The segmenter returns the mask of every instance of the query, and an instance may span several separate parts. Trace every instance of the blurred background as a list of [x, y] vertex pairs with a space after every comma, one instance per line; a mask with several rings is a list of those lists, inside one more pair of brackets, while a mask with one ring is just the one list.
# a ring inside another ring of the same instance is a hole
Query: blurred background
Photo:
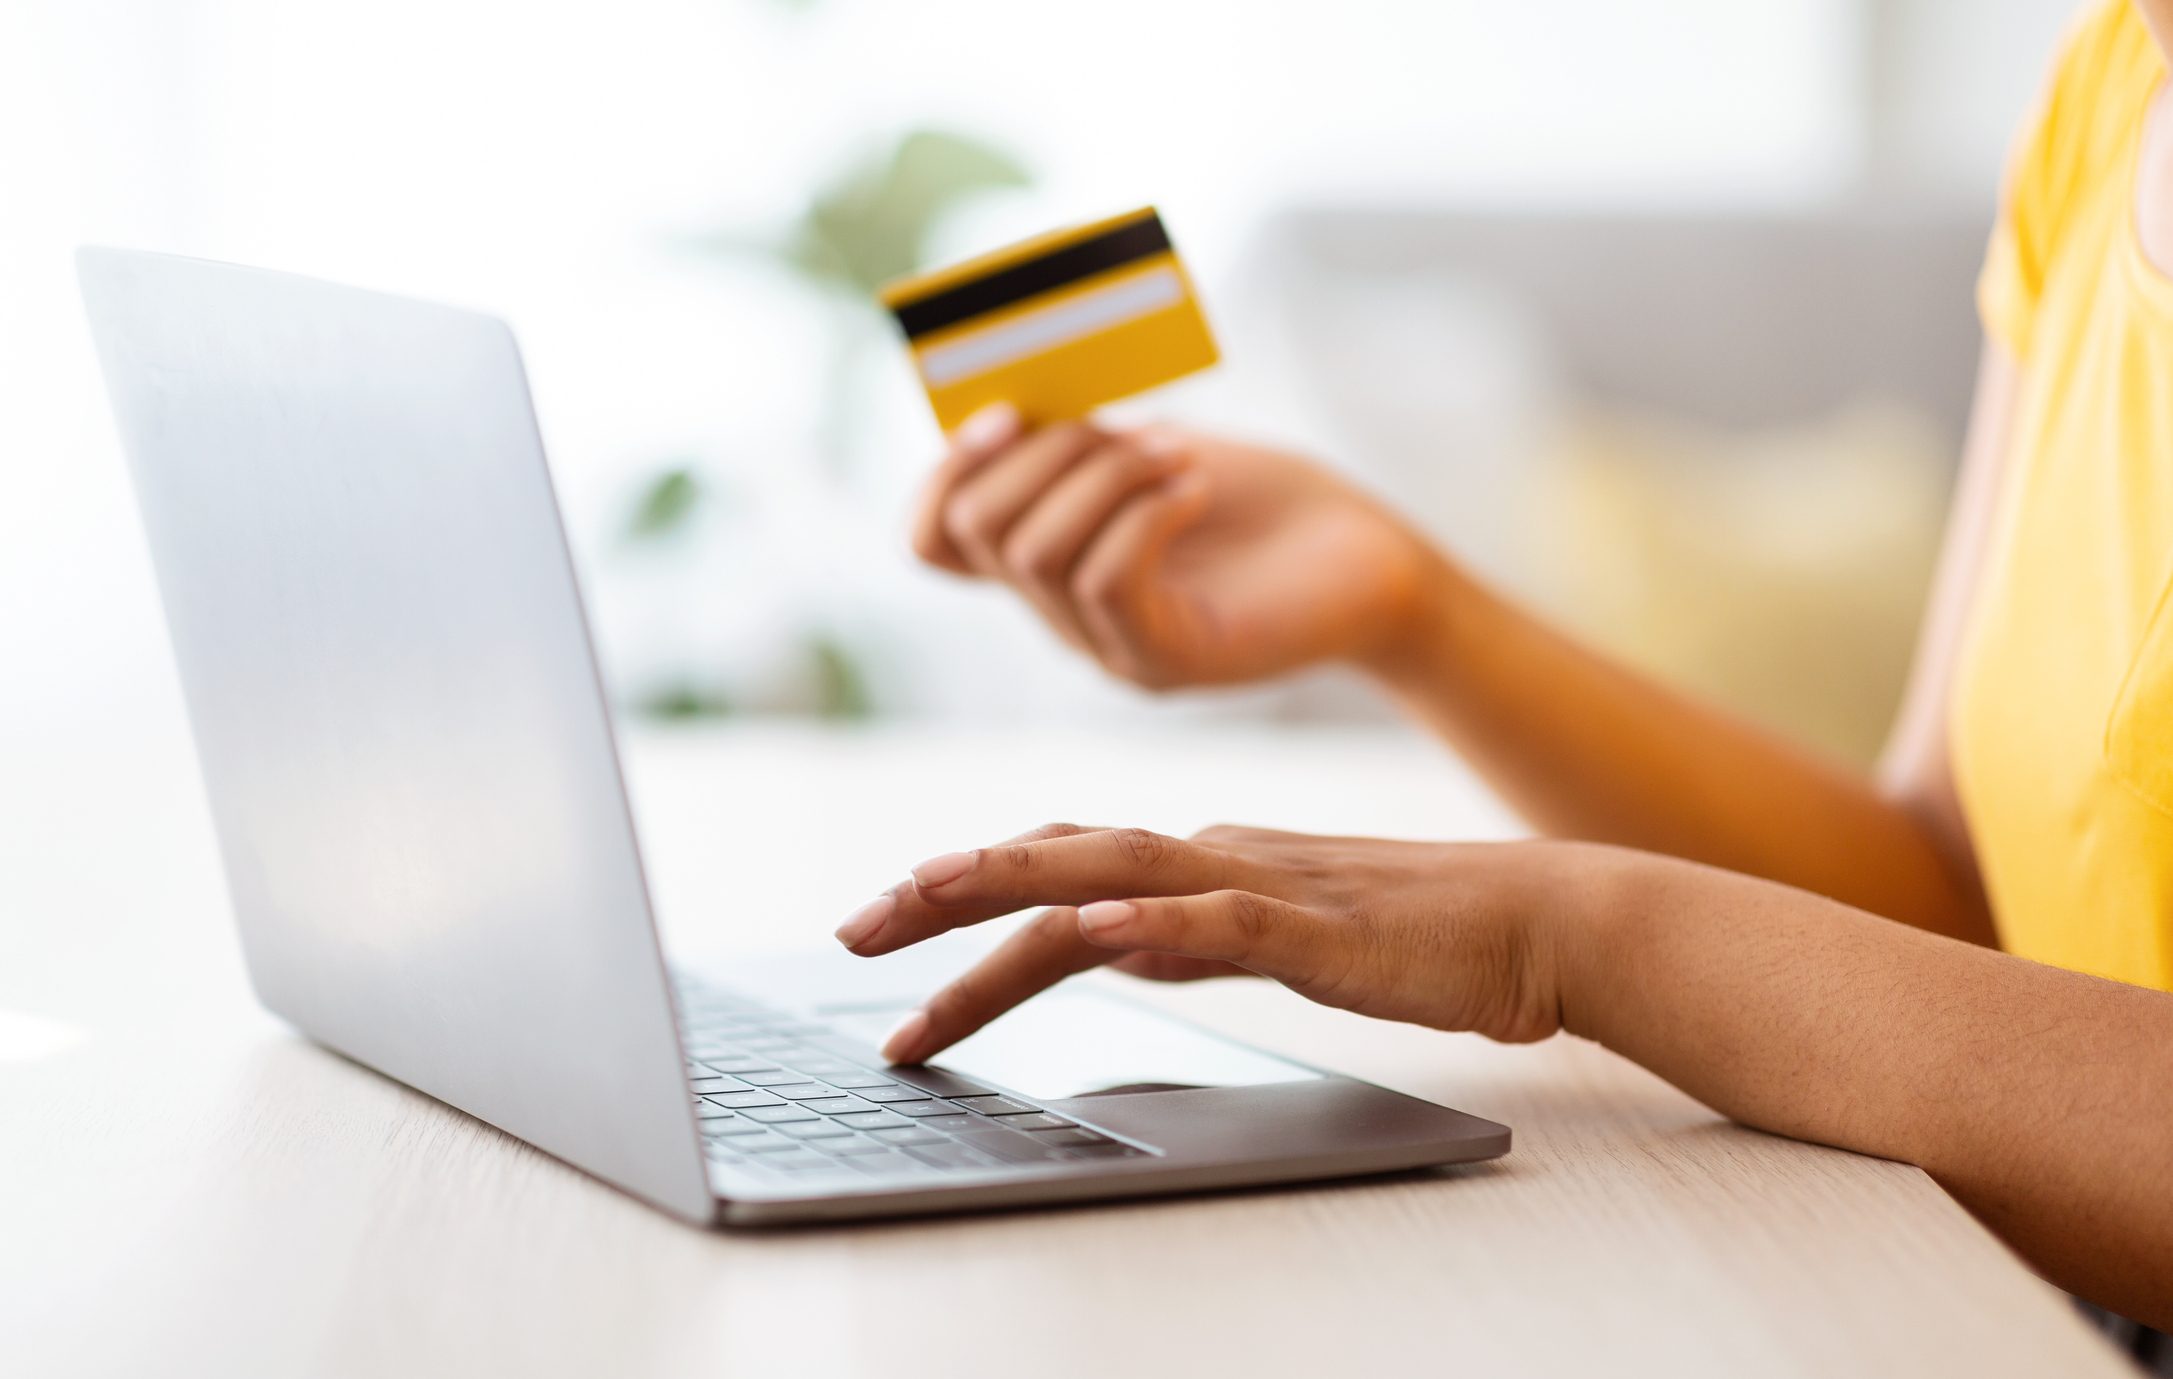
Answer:
[[519, 332], [617, 698], [630, 715], [684, 720], [778, 715], [1100, 727], [1199, 718], [1345, 719], [1381, 712], [1334, 676], [1237, 694], [1150, 699], [1071, 659], [1008, 598], [915, 568], [903, 549], [904, 510], [940, 443], [869, 286], [885, 277], [1053, 226], [1156, 203], [1200, 282], [1226, 363], [1130, 407], [1306, 448], [1393, 499], [1483, 571], [1631, 656], [1853, 759], [1870, 753], [1892, 708], [1935, 544], [1977, 343], [1969, 296], [2007, 138], [2026, 110], [2070, 0], [1345, 0], [1108, 0], [1091, 7], [962, 0], [624, 0], [609, 6], [475, 0], [382, 0], [368, 7], [267, 0], [12, 0], [0, 9], [0, 743], [51, 733], [53, 723], [180, 718], [153, 588], [75, 297], [68, 252], [85, 239], [257, 263], [488, 309]]

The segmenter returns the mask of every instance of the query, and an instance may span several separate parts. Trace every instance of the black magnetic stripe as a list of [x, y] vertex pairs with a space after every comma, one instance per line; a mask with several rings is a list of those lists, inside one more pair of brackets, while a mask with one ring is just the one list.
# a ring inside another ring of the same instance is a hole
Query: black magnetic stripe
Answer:
[[1170, 242], [1157, 214], [1045, 254], [892, 309], [909, 340], [1131, 262], [1170, 250]]

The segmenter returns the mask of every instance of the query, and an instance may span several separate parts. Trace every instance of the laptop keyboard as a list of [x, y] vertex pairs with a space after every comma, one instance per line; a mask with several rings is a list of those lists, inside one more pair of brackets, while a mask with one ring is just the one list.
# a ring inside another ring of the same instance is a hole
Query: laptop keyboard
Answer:
[[1018, 1097], [935, 1068], [877, 1068], [840, 1056], [809, 1041], [839, 1037], [830, 1027], [800, 1020], [738, 994], [681, 978], [680, 1003], [690, 1089], [707, 1161], [760, 1178], [840, 1177], [929, 1177], [952, 1173], [1053, 1167], [1088, 1160], [1142, 1157], [1148, 1151]]

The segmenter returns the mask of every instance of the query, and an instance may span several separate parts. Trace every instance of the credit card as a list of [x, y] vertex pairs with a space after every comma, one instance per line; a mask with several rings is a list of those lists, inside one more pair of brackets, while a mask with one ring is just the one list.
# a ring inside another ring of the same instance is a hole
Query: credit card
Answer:
[[1209, 366], [1219, 357], [1192, 285], [1156, 212], [1152, 207], [1075, 228], [1052, 232], [959, 264], [887, 284], [879, 296], [903, 330], [938, 422], [947, 431], [986, 404], [1007, 400], [1032, 424], [1080, 417], [1097, 407]]

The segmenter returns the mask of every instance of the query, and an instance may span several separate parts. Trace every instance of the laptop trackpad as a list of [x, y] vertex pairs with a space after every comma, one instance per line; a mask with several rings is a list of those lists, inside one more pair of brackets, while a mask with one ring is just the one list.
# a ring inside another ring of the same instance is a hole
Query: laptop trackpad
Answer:
[[[1041, 994], [933, 1060], [936, 1065], [1044, 1101], [1119, 1092], [1241, 1086], [1311, 1080], [1322, 1076], [1314, 1070], [1228, 1041], [1143, 1006], [1074, 987]], [[877, 1045], [907, 1007], [892, 1010], [829, 1014], [829, 1023], [850, 1036]]]

